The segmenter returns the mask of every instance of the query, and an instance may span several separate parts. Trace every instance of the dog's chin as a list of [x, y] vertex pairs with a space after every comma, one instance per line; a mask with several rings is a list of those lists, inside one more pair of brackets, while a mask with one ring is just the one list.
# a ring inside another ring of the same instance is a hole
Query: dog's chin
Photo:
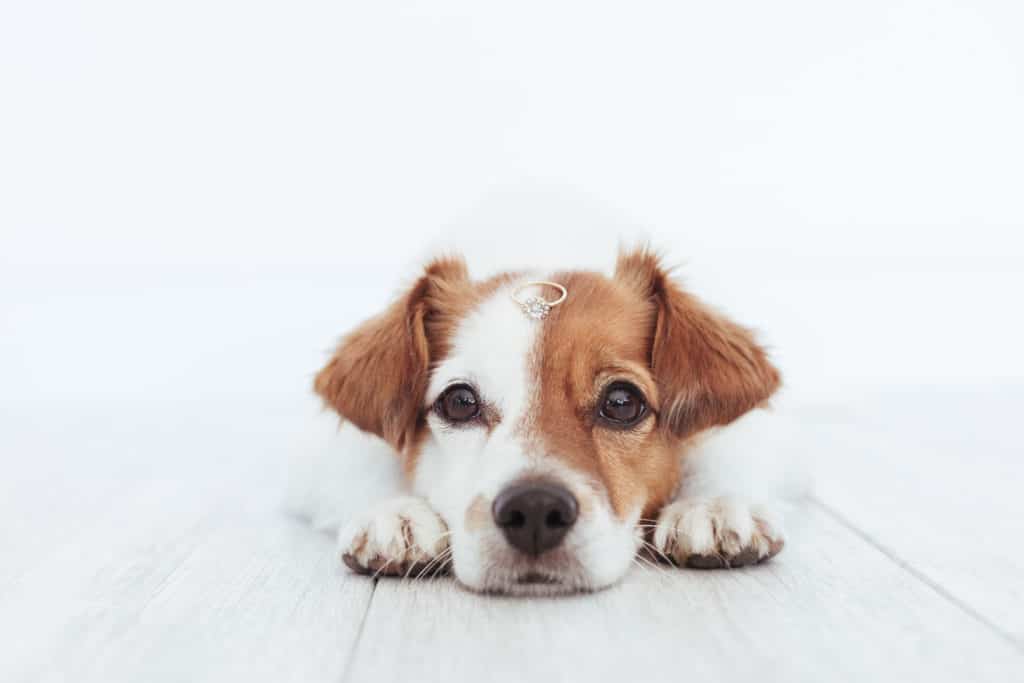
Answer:
[[594, 577], [576, 562], [552, 562], [538, 561], [528, 562], [519, 560], [505, 565], [493, 566], [484, 576], [480, 576], [477, 581], [467, 581], [458, 576], [458, 571], [454, 572], [460, 583], [472, 591], [492, 595], [525, 596], [554, 596], [593, 592], [611, 586], [615, 581], [595, 581]]
[[478, 592], [495, 595], [524, 596], [554, 596], [588, 592], [596, 589], [585, 577], [572, 573], [562, 573], [558, 574], [530, 571], [523, 573], [492, 572]]

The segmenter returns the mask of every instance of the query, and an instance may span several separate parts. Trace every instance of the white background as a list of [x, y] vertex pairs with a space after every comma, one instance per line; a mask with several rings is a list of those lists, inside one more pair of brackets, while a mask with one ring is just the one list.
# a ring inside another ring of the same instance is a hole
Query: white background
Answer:
[[763, 333], [784, 369], [790, 391], [809, 400], [896, 387], [1012, 384], [1024, 379], [1020, 309], [1024, 214], [1024, 5], [1010, 0], [812, 2], [302, 2], [67, 2], [0, 3], [0, 398], [15, 402], [187, 399], [203, 396], [268, 399], [307, 396], [310, 376], [338, 334], [379, 308], [438, 244], [462, 247], [477, 273], [498, 265], [610, 265], [618, 243], [650, 238], [695, 290]]

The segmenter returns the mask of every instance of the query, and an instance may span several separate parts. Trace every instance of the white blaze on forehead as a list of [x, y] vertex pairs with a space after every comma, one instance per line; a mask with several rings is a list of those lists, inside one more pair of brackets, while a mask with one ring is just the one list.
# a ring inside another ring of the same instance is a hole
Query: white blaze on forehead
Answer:
[[510, 296], [519, 283], [514, 283], [498, 289], [486, 300], [474, 309], [457, 327], [448, 356], [434, 371], [427, 395], [427, 405], [432, 404], [447, 385], [463, 380], [476, 388], [484, 402], [496, 408], [502, 418], [498, 429], [508, 430], [521, 420], [530, 406], [536, 374], [530, 367], [543, 323], [527, 316]]
[[483, 401], [498, 413], [499, 422], [488, 430], [479, 425], [449, 429], [438, 416], [428, 409], [427, 418], [432, 431], [417, 461], [413, 484], [414, 492], [424, 497], [449, 526], [454, 572], [463, 583], [481, 589], [485, 587], [488, 563], [494, 548], [505, 548], [495, 526], [488, 531], [470, 530], [466, 515], [478, 497], [488, 502], [527, 470], [531, 462], [516, 431], [530, 407], [535, 375], [530, 366], [539, 337], [541, 323], [528, 317], [511, 297], [517, 283], [499, 288], [462, 320], [454, 332], [448, 356], [434, 370], [426, 397], [428, 407], [451, 383], [466, 382], [475, 387]]

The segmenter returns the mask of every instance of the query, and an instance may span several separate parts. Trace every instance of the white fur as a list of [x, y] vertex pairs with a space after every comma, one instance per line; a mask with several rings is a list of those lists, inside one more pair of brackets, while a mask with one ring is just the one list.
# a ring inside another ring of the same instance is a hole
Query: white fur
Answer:
[[376, 560], [407, 567], [424, 566], [441, 557], [448, 545], [446, 527], [443, 521], [423, 498], [411, 496], [397, 496], [378, 503], [367, 513], [353, 519], [339, 530], [338, 545], [343, 554], [351, 555], [360, 567], [371, 569], [371, 563]]
[[778, 517], [766, 506], [749, 504], [740, 499], [725, 496], [714, 498], [690, 498], [678, 500], [664, 508], [660, 513], [653, 540], [657, 550], [679, 563], [685, 563], [690, 556], [716, 556], [727, 560], [738, 556], [747, 549], [751, 549], [759, 560], [769, 556], [773, 544], [783, 541], [784, 537]]
[[468, 382], [478, 391], [482, 401], [497, 410], [501, 422], [490, 432], [479, 426], [451, 428], [432, 412], [428, 416], [431, 433], [419, 456], [413, 488], [426, 498], [450, 526], [454, 573], [466, 585], [478, 589], [486, 588], [486, 567], [490, 563], [488, 539], [482, 533], [470, 533], [466, 527], [466, 510], [478, 495], [490, 501], [506, 485], [526, 472], [531, 459], [516, 438], [516, 427], [525, 417], [533, 387], [528, 361], [536, 345], [539, 326], [520, 311], [510, 297], [511, 287], [500, 289], [462, 322], [456, 332], [448, 358], [436, 369], [428, 391], [426, 405], [431, 405], [446, 387], [456, 382]]
[[404, 489], [400, 460], [388, 444], [377, 437], [360, 431], [352, 425], [340, 421], [335, 413], [321, 412], [308, 424], [297, 445], [290, 466], [285, 508], [290, 513], [305, 519], [318, 530], [333, 532], [363, 514], [381, 500], [401, 493]]
[[[679, 497], [731, 496], [742, 499], [763, 499], [768, 495], [780, 504], [798, 499], [810, 488], [809, 474], [811, 470], [808, 461], [814, 454], [801, 453], [799, 436], [805, 428], [787, 418], [784, 410], [757, 409], [748, 413], [726, 427], [712, 430], [702, 436], [700, 446], [687, 455]], [[786, 398], [781, 395], [773, 399], [773, 406], [783, 406]]]
[[804, 475], [808, 468], [787, 444], [792, 434], [789, 423], [777, 413], [764, 410], [754, 410], [728, 426], [714, 430], [703, 436], [700, 445], [688, 454], [684, 463], [684, 474], [675, 502], [665, 507], [660, 513], [653, 540], [657, 550], [682, 563], [690, 555], [716, 556], [727, 559], [751, 548], [760, 559], [767, 556], [772, 545], [786, 540], [785, 521], [787, 513], [809, 487]]

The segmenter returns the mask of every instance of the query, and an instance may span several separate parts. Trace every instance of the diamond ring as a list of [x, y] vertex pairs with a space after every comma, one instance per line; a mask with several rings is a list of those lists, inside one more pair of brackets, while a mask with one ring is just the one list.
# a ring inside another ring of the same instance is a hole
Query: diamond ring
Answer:
[[[567, 291], [565, 287], [557, 283], [546, 281], [531, 281], [521, 285], [512, 292], [512, 298], [522, 309], [526, 315], [536, 320], [542, 320], [547, 317], [553, 307], [562, 303], [567, 297]], [[559, 290], [560, 295], [555, 301], [548, 301], [537, 294], [524, 299], [521, 294], [527, 289], [533, 287], [550, 287]]]

